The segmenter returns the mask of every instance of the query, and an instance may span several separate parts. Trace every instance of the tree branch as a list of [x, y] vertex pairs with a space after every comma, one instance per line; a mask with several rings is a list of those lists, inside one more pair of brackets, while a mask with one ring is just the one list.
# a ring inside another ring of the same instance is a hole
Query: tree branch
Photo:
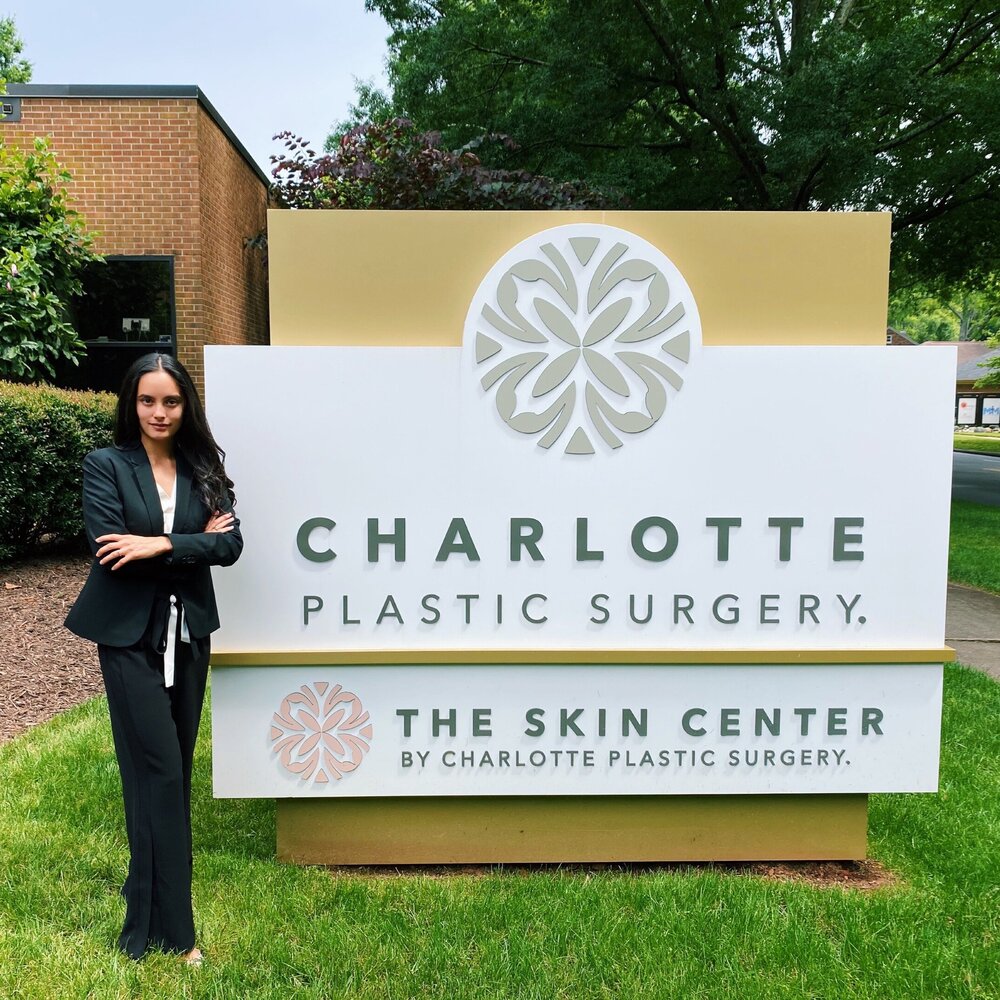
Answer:
[[952, 29], [941, 52], [930, 62], [926, 64], [918, 70], [918, 75], [924, 75], [947, 60], [959, 42], [978, 27], [989, 21], [990, 14], [985, 15], [966, 28], [966, 22], [972, 13], [976, 5], [976, 0], [972, 0], [962, 12]]
[[815, 181], [819, 173], [828, 160], [829, 154], [825, 152], [822, 157], [813, 166], [806, 177], [803, 181], [795, 195], [792, 206], [793, 210], [804, 210], [808, 208], [808, 204], [812, 189], [815, 185]]
[[993, 25], [976, 40], [964, 51], [948, 64], [942, 67], [940, 75], [947, 75], [963, 63], [979, 49], [994, 37], [1000, 29], [1000, 25]]
[[775, 0], [769, 0], [769, 21], [775, 37], [775, 41], [781, 67], [786, 69], [788, 57], [787, 49], [785, 45], [784, 30], [781, 24], [775, 4]]
[[548, 68], [551, 64], [529, 57], [519, 55], [515, 53], [506, 52], [481, 46], [473, 42], [469, 42], [468, 47], [472, 50], [485, 54], [492, 55], [505, 60], [508, 64], [512, 62], [526, 65], [530, 65], [544, 68]]
[[638, 110], [650, 124], [654, 128], [658, 126], [671, 131], [679, 137], [679, 144], [686, 148], [691, 148], [693, 144], [693, 138], [690, 129], [665, 109], [656, 99], [656, 91], [664, 84], [661, 80], [655, 87], [641, 94], [629, 106]]
[[842, 28], [848, 19], [854, 5], [855, 0], [841, 0], [835, 18], [837, 25]]
[[615, 143], [591, 143], [579, 141], [571, 141], [566, 144], [578, 148], [586, 148], [616, 150], [639, 148], [659, 152], [688, 148], [688, 144], [682, 140], [677, 140], [672, 142], [662, 142], [656, 143], [652, 142], [635, 144]]
[[816, 20], [817, 0], [791, 0], [791, 34], [790, 57], [794, 60], [798, 54], [805, 46], [806, 40], [810, 38], [812, 26]]
[[632, 0], [633, 6], [674, 74], [671, 84], [677, 91], [679, 100], [712, 126], [720, 140], [732, 153], [750, 182], [762, 207], [771, 207], [770, 193], [763, 181], [763, 165], [756, 163], [741, 138], [710, 106], [699, 89], [688, 81], [683, 61], [679, 53], [660, 30], [644, 0]]
[[949, 311], [961, 322], [962, 317], [962, 313], [954, 308], [949, 301], [944, 301], [943, 304], [948, 311]]
[[713, 0], [703, 0], [703, 4], [709, 17], [712, 22], [715, 34], [718, 41], [715, 47], [714, 62], [717, 85], [720, 92], [725, 92], [728, 88], [728, 73], [722, 47], [723, 29]]
[[899, 147], [953, 119], [959, 116], [957, 111], [948, 112], [918, 126], [913, 126], [892, 140], [875, 146], [873, 150], [876, 153], [886, 152]]
[[950, 198], [946, 197], [925, 209], [906, 215], [895, 218], [893, 227], [894, 233], [914, 225], [921, 225], [941, 217], [949, 212], [966, 205], [985, 200], [997, 200], [991, 191], [981, 191], [963, 198]]
[[583, 149], [628, 150], [639, 148], [655, 151], [667, 151], [688, 148], [689, 144], [680, 139], [674, 142], [650, 143], [633, 143], [591, 142], [568, 140], [564, 138], [552, 137], [526, 144], [521, 147], [524, 151], [532, 151], [556, 145]]

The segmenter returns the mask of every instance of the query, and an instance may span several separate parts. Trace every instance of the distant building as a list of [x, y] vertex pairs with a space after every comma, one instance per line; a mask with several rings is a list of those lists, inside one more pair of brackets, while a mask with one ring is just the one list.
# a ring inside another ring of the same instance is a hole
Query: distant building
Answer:
[[989, 427], [1000, 427], [1000, 387], [989, 389], [976, 389], [973, 384], [987, 372], [980, 364], [1000, 355], [1000, 348], [991, 348], [988, 343], [980, 341], [941, 342], [927, 341], [921, 347], [941, 345], [957, 347], [955, 424], [959, 425]]
[[[961, 392], [984, 391], [974, 389], [974, 383], [987, 373], [980, 365], [985, 362], [1000, 356], [1000, 348], [991, 348], [986, 342], [964, 342], [958, 344], [958, 358], [956, 376], [957, 390]], [[994, 390], [994, 394], [1000, 394], [999, 390]]]
[[914, 346], [916, 342], [907, 336], [904, 332], [896, 330], [891, 327], [887, 327], [886, 336], [886, 346]]
[[95, 266], [85, 278], [86, 294], [76, 309], [75, 324], [88, 345], [88, 356], [78, 369], [67, 365], [60, 373], [61, 385], [116, 390], [125, 369], [137, 355], [156, 349], [175, 353], [201, 385], [203, 377], [202, 347], [207, 344], [263, 344], [268, 342], [266, 276], [261, 255], [251, 242], [265, 230], [270, 181], [197, 86], [61, 86], [28, 84], [8, 86], [0, 132], [6, 142], [27, 146], [35, 136], [47, 136], [58, 159], [74, 176], [69, 190], [74, 206], [97, 235], [96, 248], [107, 257], [107, 266]]

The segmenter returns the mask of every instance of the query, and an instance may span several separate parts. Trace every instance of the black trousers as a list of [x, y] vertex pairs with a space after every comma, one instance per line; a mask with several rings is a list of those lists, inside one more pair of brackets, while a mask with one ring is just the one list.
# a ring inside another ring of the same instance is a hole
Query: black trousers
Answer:
[[118, 944], [120, 949], [137, 960], [150, 947], [176, 952], [188, 951], [196, 944], [191, 896], [192, 860], [190, 807], [192, 762], [206, 685], [209, 654], [209, 638], [176, 644], [174, 685], [165, 688], [162, 657], [150, 629], [138, 645], [122, 648], [98, 644], [98, 654], [107, 693], [113, 738], [121, 777], [130, 859], [128, 875], [121, 892], [126, 900], [126, 916]]

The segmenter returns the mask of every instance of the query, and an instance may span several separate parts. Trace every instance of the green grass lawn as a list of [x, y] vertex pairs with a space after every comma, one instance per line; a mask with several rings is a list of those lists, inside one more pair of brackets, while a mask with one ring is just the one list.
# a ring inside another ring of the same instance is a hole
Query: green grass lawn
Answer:
[[963, 501], [952, 501], [949, 564], [949, 579], [1000, 594], [1000, 507], [979, 504]]
[[[449, 998], [813, 998], [1000, 998], [1000, 785], [1000, 685], [977, 673], [947, 666], [940, 794], [872, 796], [870, 818], [871, 854], [899, 877], [891, 887], [867, 892], [772, 882], [710, 866], [595, 871], [551, 869], [437, 877], [419, 872], [387, 877], [284, 866], [274, 862], [274, 806], [262, 801], [215, 801], [210, 796], [210, 733], [203, 729], [195, 778], [196, 920], [208, 960], [201, 970], [184, 969], [168, 956], [152, 955], [137, 965], [112, 950], [124, 912], [118, 891], [127, 860], [118, 779], [103, 699], [96, 699], [0, 748], [0, 997], [33, 1000], [145, 998]], [[952, 510], [950, 578], [1000, 593], [1000, 508], [955, 501]]]
[[264, 801], [216, 801], [211, 798], [209, 731], [204, 730], [196, 761], [194, 817], [196, 864], [195, 904], [200, 943], [209, 956], [202, 970], [187, 969], [163, 954], [135, 964], [112, 950], [124, 911], [118, 891], [127, 858], [117, 773], [103, 699], [93, 700], [0, 748], [0, 997], [45, 1000], [121, 998], [414, 998], [762, 998], [995, 998], [1000, 996], [1000, 737], [1000, 685], [980, 674], [949, 665], [946, 670], [941, 794], [873, 796], [870, 804], [871, 853], [899, 876], [891, 887], [866, 892], [774, 882], [707, 866], [637, 870], [505, 871], [437, 877], [418, 871], [391, 877], [292, 867], [275, 863], [273, 806]]
[[979, 452], [993, 454], [1000, 454], [1000, 434], [967, 434], [955, 433], [954, 438], [954, 450]]

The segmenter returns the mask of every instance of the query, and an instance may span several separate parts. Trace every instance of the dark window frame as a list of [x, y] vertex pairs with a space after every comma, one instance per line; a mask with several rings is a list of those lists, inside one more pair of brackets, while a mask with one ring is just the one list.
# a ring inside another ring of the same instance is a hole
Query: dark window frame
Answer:
[[[66, 359], [56, 364], [55, 384], [65, 388], [118, 392], [120, 378], [137, 357], [150, 353], [168, 353], [176, 357], [178, 345], [177, 318], [176, 257], [170, 254], [120, 254], [110, 253], [103, 256], [108, 265], [151, 265], [158, 275], [157, 286], [163, 291], [162, 281], [169, 281], [169, 294], [157, 300], [156, 313], [151, 313], [150, 338], [155, 330], [165, 339], [133, 340], [120, 331], [121, 319], [116, 320], [117, 326], [105, 327], [107, 334], [94, 332], [99, 328], [84, 322], [77, 327], [85, 346], [85, 354], [76, 366]], [[83, 274], [84, 296], [88, 296], [87, 277]], [[83, 332], [85, 328], [93, 335], [88, 337]], [[95, 263], [94, 268], [107, 266]], [[157, 316], [155, 325], [151, 322]]]
[[[177, 328], [175, 268], [175, 256], [166, 254], [104, 254], [105, 263], [129, 262], [142, 263], [167, 263], [169, 271], [169, 316], [170, 352], [177, 357]], [[151, 350], [168, 346], [163, 341], [108, 341], [85, 341], [86, 345], [97, 344], [110, 347], [122, 347], [149, 346]]]

